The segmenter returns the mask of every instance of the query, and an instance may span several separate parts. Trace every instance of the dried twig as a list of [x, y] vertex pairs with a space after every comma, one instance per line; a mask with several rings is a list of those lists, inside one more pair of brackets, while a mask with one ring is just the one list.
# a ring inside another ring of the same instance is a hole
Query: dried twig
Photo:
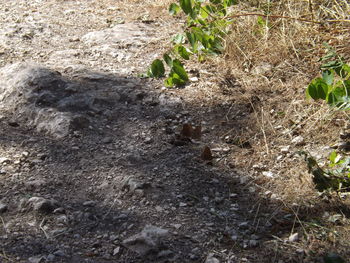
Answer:
[[5, 233], [7, 233], [7, 229], [4, 221], [2, 217], [0, 217], [0, 218], [2, 222]]
[[51, 238], [50, 237], [45, 230], [44, 227], [43, 227], [46, 221], [46, 218], [42, 218], [44, 219], [41, 221], [39, 228], [40, 226], [40, 228], [44, 233], [47, 239]]

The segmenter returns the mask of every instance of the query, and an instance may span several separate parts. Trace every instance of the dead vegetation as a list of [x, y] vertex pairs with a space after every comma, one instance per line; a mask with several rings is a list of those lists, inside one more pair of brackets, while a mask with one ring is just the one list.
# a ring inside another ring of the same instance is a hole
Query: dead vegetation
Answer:
[[[248, 100], [252, 106], [255, 125], [251, 125], [252, 129], [244, 130], [250, 136], [249, 140], [253, 148], [250, 158], [255, 160], [252, 162], [246, 161], [247, 156], [234, 157], [240, 168], [245, 169], [252, 175], [252, 179], [261, 186], [262, 195], [277, 200], [283, 204], [280, 208], [290, 210], [303, 233], [305, 242], [301, 246], [311, 255], [316, 250], [324, 252], [337, 251], [350, 259], [348, 237], [349, 221], [346, 206], [349, 200], [345, 196], [323, 199], [316, 192], [304, 160], [296, 153], [300, 150], [306, 150], [316, 156], [321, 163], [326, 161], [332, 149], [339, 141], [339, 133], [348, 126], [349, 115], [345, 112], [336, 112], [325, 105], [312, 101], [307, 101], [305, 97], [305, 89], [309, 82], [319, 74], [319, 58], [325, 54], [323, 43], [328, 43], [348, 60], [350, 55], [349, 34], [350, 22], [349, 18], [350, 6], [347, 1], [309, 1], [246, 1], [233, 9], [234, 22], [232, 26], [232, 32], [227, 39], [225, 56], [218, 63], [225, 73], [223, 78], [227, 80], [237, 79], [241, 85], [241, 89], [233, 89], [237, 100]], [[328, 221], [329, 216], [340, 213], [342, 220], [341, 226], [337, 223]], [[255, 14], [263, 14], [267, 16], [259, 16]], [[319, 223], [310, 224], [314, 220]], [[318, 245], [323, 249], [315, 249]]]

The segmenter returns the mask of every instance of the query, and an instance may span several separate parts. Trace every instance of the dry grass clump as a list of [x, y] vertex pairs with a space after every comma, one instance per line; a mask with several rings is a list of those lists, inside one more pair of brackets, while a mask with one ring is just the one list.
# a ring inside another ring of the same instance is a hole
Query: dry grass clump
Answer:
[[[255, 160], [265, 165], [266, 169], [277, 172], [278, 176], [268, 181], [272, 189], [285, 199], [291, 202], [303, 200], [314, 200], [315, 192], [303, 160], [294, 154], [300, 150], [306, 150], [319, 155], [323, 152], [330, 152], [322, 150], [324, 146], [335, 144], [338, 139], [340, 131], [346, 123], [348, 118], [344, 113], [334, 113], [327, 105], [305, 101], [305, 88], [311, 80], [319, 74], [319, 58], [324, 55], [323, 42], [327, 42], [335, 48], [346, 57], [350, 52], [348, 42], [350, 34], [345, 27], [350, 26], [349, 15], [350, 5], [345, 1], [266, 1], [249, 1], [236, 7], [232, 14], [235, 20], [232, 26], [232, 31], [227, 40], [227, 46], [225, 60], [221, 62], [223, 67], [232, 71], [245, 88], [244, 96], [258, 97], [260, 102], [255, 108], [256, 124], [254, 140]], [[291, 143], [294, 137], [301, 136], [304, 141], [299, 144]], [[281, 153], [285, 147], [289, 147], [288, 153]], [[318, 21], [332, 20], [321, 24]]]
[[[250, 154], [251, 163], [246, 163], [248, 172], [253, 175], [253, 180], [261, 185], [263, 196], [283, 203], [286, 209], [296, 204], [302, 208], [298, 214], [305, 222], [314, 218], [319, 218], [321, 224], [327, 224], [325, 219], [321, 219], [324, 213], [334, 214], [345, 210], [338, 207], [345, 201], [338, 199], [332, 205], [327, 201], [322, 200], [316, 191], [305, 161], [297, 152], [304, 151], [310, 152], [321, 164], [326, 163], [333, 146], [339, 142], [339, 134], [348, 123], [349, 117], [346, 112], [337, 112], [321, 102], [307, 101], [305, 95], [305, 89], [310, 81], [319, 75], [320, 58], [325, 54], [324, 42], [328, 43], [346, 58], [350, 59], [350, 4], [346, 0], [292, 1], [256, 1], [246, 2], [237, 6], [233, 13], [235, 21], [232, 26], [232, 33], [228, 37], [225, 58], [221, 63], [221, 67], [226, 69], [232, 75], [239, 80], [244, 91], [237, 94], [237, 102], [240, 95], [244, 100], [258, 98], [259, 103], [255, 103], [253, 112], [255, 128], [249, 133], [254, 150]], [[338, 253], [349, 256], [344, 248], [348, 235], [340, 235], [333, 241], [328, 237], [318, 238], [319, 233], [323, 231], [322, 227], [312, 227], [305, 230], [306, 240], [303, 249], [313, 251], [315, 246], [321, 246], [324, 253], [337, 246]], [[333, 233], [335, 225], [330, 224], [328, 233]], [[297, 137], [302, 138], [300, 142], [292, 141]], [[343, 223], [344, 233], [347, 223]]]

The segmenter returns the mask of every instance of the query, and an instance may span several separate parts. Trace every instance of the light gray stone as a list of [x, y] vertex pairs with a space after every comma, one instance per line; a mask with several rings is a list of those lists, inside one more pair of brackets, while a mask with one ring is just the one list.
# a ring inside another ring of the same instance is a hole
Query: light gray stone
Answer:
[[163, 238], [167, 237], [169, 233], [168, 230], [164, 229], [155, 226], [149, 225], [148, 225], [144, 227], [144, 228], [141, 232], [123, 241], [123, 245], [142, 256], [146, 255], [152, 251], [158, 251]]
[[220, 263], [219, 258], [218, 260], [215, 256], [214, 258], [214, 253], [213, 255], [212, 253], [208, 255], [206, 259], [205, 263]]
[[0, 214], [6, 212], [8, 210], [8, 206], [5, 204], [0, 202]]

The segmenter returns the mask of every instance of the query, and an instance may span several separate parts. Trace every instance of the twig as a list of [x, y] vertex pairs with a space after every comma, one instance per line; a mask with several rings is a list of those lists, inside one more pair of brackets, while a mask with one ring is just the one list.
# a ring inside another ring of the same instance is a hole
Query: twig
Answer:
[[264, 122], [264, 111], [262, 106], [261, 113], [261, 130], [264, 138], [266, 150], [267, 154], [269, 154], [269, 149], [267, 141], [267, 138], [265, 133]]
[[0, 215], [0, 218], [2, 222], [5, 233], [7, 233], [7, 229], [4, 221], [2, 217]]
[[51, 238], [50, 237], [47, 233], [43, 227], [44, 224], [46, 220], [46, 218], [43, 218], [43, 219], [40, 224], [40, 228], [44, 233], [47, 239]]
[[255, 223], [255, 222], [257, 218], [258, 214], [260, 210], [260, 204], [259, 202], [258, 207], [254, 218], [252, 226], [253, 225], [254, 227]]

